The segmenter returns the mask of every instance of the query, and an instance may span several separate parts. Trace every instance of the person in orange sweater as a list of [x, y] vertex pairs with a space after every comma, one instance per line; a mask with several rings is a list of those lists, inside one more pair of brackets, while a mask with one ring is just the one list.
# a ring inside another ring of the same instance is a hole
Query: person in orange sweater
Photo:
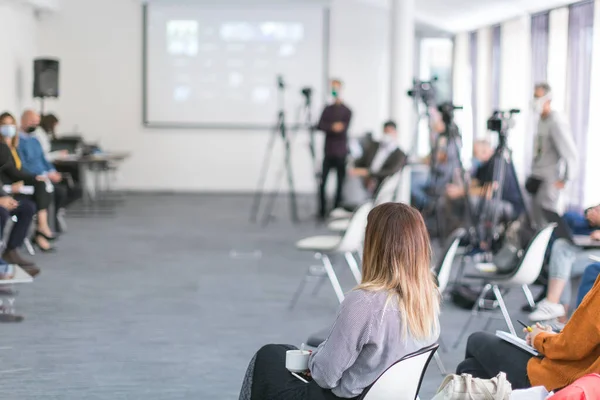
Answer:
[[552, 332], [551, 328], [535, 325], [532, 332], [527, 335], [527, 341], [544, 356], [536, 357], [506, 342], [492, 334], [481, 332], [471, 335], [468, 340], [465, 359], [457, 368], [457, 374], [468, 373], [478, 378], [489, 379], [504, 371], [515, 390], [535, 386], [543, 386], [551, 392], [566, 387], [585, 375], [592, 373], [600, 373], [600, 308], [600, 276], [560, 334]]

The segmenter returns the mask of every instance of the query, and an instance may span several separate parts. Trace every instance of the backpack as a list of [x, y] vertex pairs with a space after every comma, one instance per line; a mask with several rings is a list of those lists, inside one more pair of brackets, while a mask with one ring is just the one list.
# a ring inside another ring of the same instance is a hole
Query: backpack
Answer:
[[579, 379], [572, 384], [561, 390], [553, 396], [548, 399], [550, 400], [593, 400], [600, 399], [600, 374], [590, 374]]

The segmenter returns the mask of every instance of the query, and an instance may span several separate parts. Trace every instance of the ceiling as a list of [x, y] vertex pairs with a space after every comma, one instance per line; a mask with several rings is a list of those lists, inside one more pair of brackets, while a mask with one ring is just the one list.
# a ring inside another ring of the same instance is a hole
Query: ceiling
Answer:
[[[415, 0], [417, 23], [439, 31], [454, 32], [468, 31], [482, 27], [492, 25], [520, 16], [559, 7], [576, 2], [572, 0]], [[389, 8], [391, 0], [358, 0], [377, 5], [385, 8]]]

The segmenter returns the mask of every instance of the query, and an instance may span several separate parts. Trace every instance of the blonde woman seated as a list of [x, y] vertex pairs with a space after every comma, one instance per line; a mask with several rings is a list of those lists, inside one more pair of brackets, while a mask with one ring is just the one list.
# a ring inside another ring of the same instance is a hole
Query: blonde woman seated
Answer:
[[328, 338], [312, 353], [309, 363], [311, 381], [306, 385], [288, 372], [285, 367], [286, 351], [294, 347], [282, 345], [267, 345], [258, 351], [249, 365], [239, 399], [268, 399], [272, 400], [301, 399], [319, 400], [356, 398], [389, 367], [404, 356], [436, 342], [439, 335], [439, 320], [440, 296], [430, 269], [430, 247], [429, 238], [423, 219], [417, 210], [403, 204], [387, 203], [377, 207], [369, 214], [364, 247], [362, 284], [349, 293], [341, 305]]

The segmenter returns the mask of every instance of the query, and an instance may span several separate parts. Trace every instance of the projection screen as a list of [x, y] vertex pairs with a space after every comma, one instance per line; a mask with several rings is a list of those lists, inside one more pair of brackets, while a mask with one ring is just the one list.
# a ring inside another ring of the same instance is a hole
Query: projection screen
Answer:
[[[254, 6], [220, 6], [185, 4], [168, 4], [152, 3], [144, 7], [144, 124], [150, 127], [265, 129], [274, 125], [282, 103], [287, 114], [288, 123], [292, 123], [304, 101], [300, 91], [303, 87], [313, 88], [313, 110], [319, 110], [324, 98], [327, 76], [327, 11], [322, 5]], [[280, 75], [287, 89], [282, 97], [277, 84]]]

